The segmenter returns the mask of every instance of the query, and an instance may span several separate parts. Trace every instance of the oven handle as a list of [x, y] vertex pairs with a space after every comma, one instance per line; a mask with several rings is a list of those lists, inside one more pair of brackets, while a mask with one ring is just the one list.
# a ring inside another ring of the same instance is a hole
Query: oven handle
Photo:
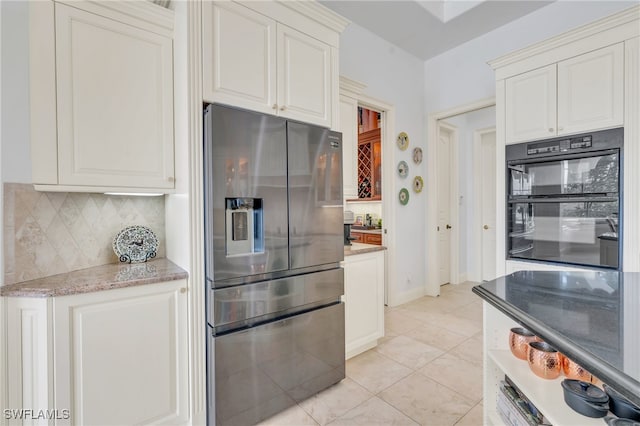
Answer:
[[600, 197], [566, 197], [544, 198], [531, 198], [515, 199], [511, 199], [507, 201], [510, 204], [517, 204], [540, 203], [569, 203], [592, 202], [615, 202], [619, 200], [619, 197], [615, 196], [604, 196]]

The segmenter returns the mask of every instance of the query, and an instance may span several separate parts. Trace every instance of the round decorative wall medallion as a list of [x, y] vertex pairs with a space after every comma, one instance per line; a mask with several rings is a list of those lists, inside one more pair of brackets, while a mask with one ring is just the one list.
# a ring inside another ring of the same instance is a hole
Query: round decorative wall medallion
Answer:
[[418, 165], [422, 162], [423, 157], [423, 153], [421, 148], [420, 147], [416, 147], [413, 151], [413, 162]]
[[408, 148], [409, 144], [409, 138], [407, 134], [408, 133], [402, 132], [398, 134], [397, 139], [397, 144], [399, 149], [403, 151], [404, 151]]
[[399, 200], [402, 206], [403, 205], [407, 205], [407, 204], [409, 201], [409, 193], [407, 189], [406, 188], [402, 188], [399, 193]]
[[400, 161], [398, 164], [397, 169], [398, 173], [401, 178], [406, 178], [408, 174], [409, 170], [409, 168], [408, 164], [404, 161]]
[[422, 191], [424, 184], [422, 177], [418, 176], [417, 175], [414, 179], [413, 184], [413, 188], [414, 192], [419, 193]]

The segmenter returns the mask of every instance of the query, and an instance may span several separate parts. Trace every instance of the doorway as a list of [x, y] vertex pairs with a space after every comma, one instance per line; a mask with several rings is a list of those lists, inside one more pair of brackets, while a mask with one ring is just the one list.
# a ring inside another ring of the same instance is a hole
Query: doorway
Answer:
[[[495, 263], [495, 237], [493, 241], [494, 249], [488, 248], [485, 257], [478, 256], [483, 252], [483, 246], [491, 247], [492, 239], [484, 239], [480, 231], [485, 225], [493, 231], [494, 227], [496, 202], [489, 200], [483, 204], [479, 204], [484, 186], [492, 188], [494, 200], [496, 191], [495, 174], [495, 157], [491, 166], [494, 174], [484, 175], [485, 168], [480, 169], [478, 155], [495, 156], [495, 131], [493, 131], [493, 155], [490, 150], [492, 136], [489, 130], [495, 127], [495, 101], [493, 97], [470, 104], [429, 115], [428, 120], [427, 165], [427, 253], [425, 295], [436, 296], [440, 294], [440, 285], [448, 283], [455, 285], [469, 280], [481, 281], [483, 274], [492, 275], [490, 267], [482, 268], [483, 264]], [[484, 143], [485, 151], [476, 146], [476, 138]], [[488, 220], [491, 213], [489, 205], [493, 205], [493, 221]], [[487, 208], [486, 214], [478, 207], [483, 205]]]

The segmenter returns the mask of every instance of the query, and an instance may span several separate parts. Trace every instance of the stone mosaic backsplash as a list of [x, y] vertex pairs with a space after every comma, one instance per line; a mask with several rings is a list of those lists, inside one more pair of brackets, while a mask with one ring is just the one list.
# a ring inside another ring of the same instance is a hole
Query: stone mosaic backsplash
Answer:
[[164, 197], [117, 196], [89, 193], [42, 192], [34, 190], [31, 184], [4, 183], [4, 285], [100, 265], [119, 262], [112, 248], [112, 240], [122, 228], [132, 225], [143, 225], [152, 229], [160, 241], [157, 258], [165, 257], [165, 218]]

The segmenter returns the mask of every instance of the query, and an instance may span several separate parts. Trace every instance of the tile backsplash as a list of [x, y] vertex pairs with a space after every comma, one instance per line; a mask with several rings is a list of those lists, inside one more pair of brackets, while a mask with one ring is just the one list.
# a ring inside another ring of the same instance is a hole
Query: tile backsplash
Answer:
[[105, 264], [119, 262], [112, 248], [112, 240], [122, 228], [132, 225], [143, 225], [153, 229], [160, 242], [157, 257], [165, 257], [165, 223], [164, 197], [115, 196], [91, 193], [42, 192], [34, 190], [31, 184], [4, 183], [4, 285]]

